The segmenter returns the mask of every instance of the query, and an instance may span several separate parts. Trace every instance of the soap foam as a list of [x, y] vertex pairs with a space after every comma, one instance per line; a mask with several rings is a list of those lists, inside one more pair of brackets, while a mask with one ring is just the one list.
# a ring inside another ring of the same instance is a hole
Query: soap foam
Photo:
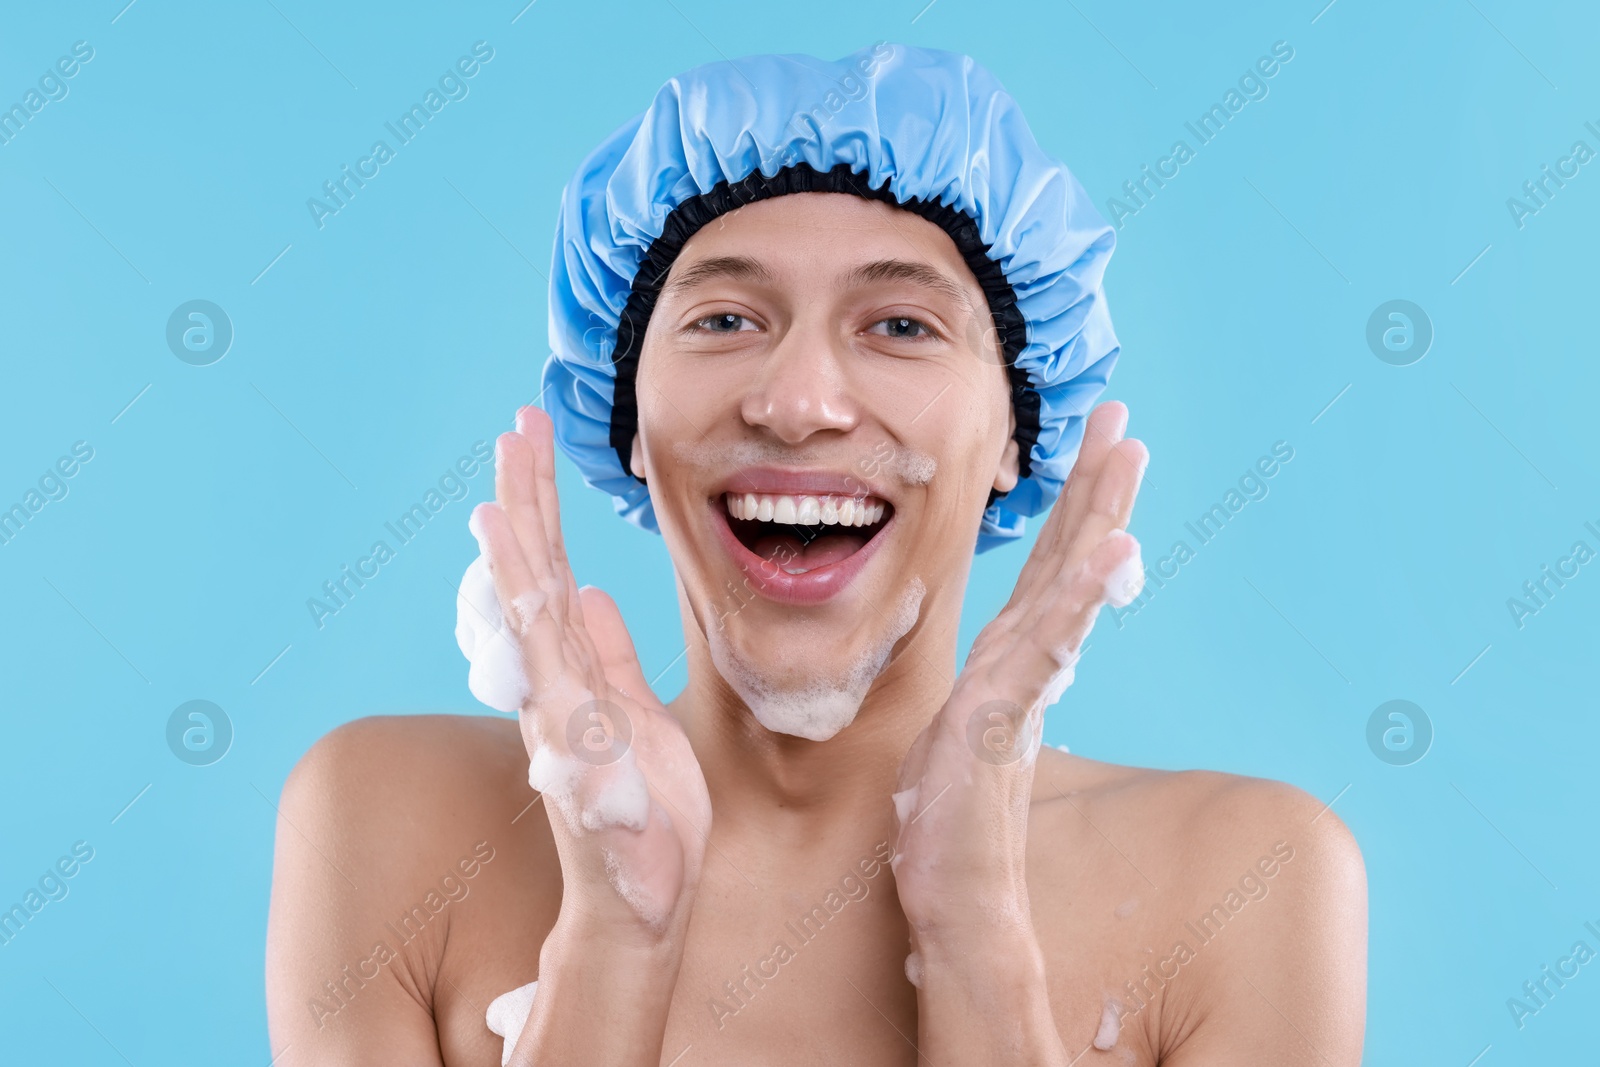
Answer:
[[1105, 583], [1105, 597], [1107, 602], [1115, 608], [1122, 608], [1127, 606], [1142, 593], [1145, 577], [1139, 544], [1135, 541], [1133, 552], [1107, 576]]
[[664, 926], [668, 917], [667, 911], [661, 907], [659, 902], [651, 898], [631, 877], [613, 850], [602, 847], [602, 855], [609, 882], [613, 888], [641, 919], [653, 928], [659, 929]]
[[620, 825], [636, 832], [642, 832], [648, 824], [650, 800], [644, 775], [637, 765], [632, 748], [627, 748], [620, 759], [610, 765], [608, 770], [609, 780], [584, 805], [581, 814], [582, 823], [587, 829], [596, 831]]
[[531, 1012], [538, 984], [536, 980], [501, 995], [492, 1000], [486, 1011], [486, 1024], [489, 1031], [504, 1038], [501, 1059], [502, 1067], [508, 1067], [516, 1044]]
[[1120, 1031], [1120, 1018], [1119, 1007], [1116, 1001], [1107, 998], [1103, 1008], [1099, 1027], [1092, 1046], [1101, 1051], [1109, 1051], [1115, 1047]]
[[707, 634], [713, 662], [722, 677], [737, 692], [760, 724], [770, 731], [817, 741], [829, 740], [853, 721], [870, 687], [889, 662], [894, 645], [909, 632], [917, 620], [926, 589], [920, 578], [913, 577], [891, 617], [883, 639], [832, 676], [813, 672], [803, 685], [787, 685], [762, 673], [742, 656], [720, 629]]
[[546, 744], [541, 742], [535, 750], [530, 761], [529, 783], [536, 791], [556, 799], [571, 798], [585, 767], [583, 763], [575, 759], [559, 755]]
[[[610, 764], [596, 765], [554, 752], [549, 745], [541, 742], [530, 760], [529, 784], [548, 800], [555, 803], [575, 834], [579, 826], [590, 831], [598, 831], [614, 827], [625, 827], [636, 832], [643, 831], [648, 824], [650, 803], [646, 781], [631, 748], [624, 749], [622, 757]], [[586, 796], [580, 796], [585, 779], [601, 773], [607, 778], [598, 788], [589, 790]]]
[[908, 825], [916, 809], [917, 800], [920, 789], [920, 779], [905, 790], [892, 794], [892, 800], [896, 810], [897, 820], [902, 828]]
[[905, 963], [905, 969], [908, 981], [915, 987], [920, 989], [922, 985], [923, 969], [922, 962], [918, 953], [914, 951], [907, 956]]
[[468, 688], [477, 700], [498, 711], [516, 714], [527, 699], [529, 688], [520, 645], [507, 623], [500, 605], [486, 557], [481, 554], [468, 567], [458, 588], [455, 636], [460, 650], [469, 661]]
[[547, 602], [547, 595], [540, 591], [524, 592], [513, 599], [512, 607], [518, 623], [518, 632], [525, 634], [531, 630], [534, 622]]

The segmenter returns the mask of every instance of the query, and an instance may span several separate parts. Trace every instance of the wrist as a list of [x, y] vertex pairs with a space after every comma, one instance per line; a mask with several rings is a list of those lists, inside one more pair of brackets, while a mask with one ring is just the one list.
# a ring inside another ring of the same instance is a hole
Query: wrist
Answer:
[[913, 939], [925, 981], [947, 982], [955, 978], [960, 984], [1006, 988], [1015, 991], [1044, 986], [1045, 966], [1043, 952], [1030, 924], [992, 924], [957, 927], [946, 926], [914, 930]]
[[682, 923], [672, 922], [658, 928], [641, 923], [594, 915], [563, 906], [541, 949], [541, 961], [548, 955], [560, 957], [585, 956], [626, 963], [647, 971], [676, 968], [684, 942]]

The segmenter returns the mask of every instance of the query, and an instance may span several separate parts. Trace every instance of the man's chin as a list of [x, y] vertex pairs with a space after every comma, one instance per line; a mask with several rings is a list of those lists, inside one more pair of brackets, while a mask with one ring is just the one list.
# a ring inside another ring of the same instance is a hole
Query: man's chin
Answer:
[[[830, 740], [852, 722], [874, 681], [888, 665], [895, 645], [915, 626], [926, 590], [920, 579], [913, 577], [892, 610], [873, 609], [874, 635], [846, 655], [818, 629], [818, 620], [796, 620], [797, 626], [762, 627], [759, 633], [750, 633], [745, 625], [714, 629], [707, 635], [712, 659], [720, 675], [740, 697], [761, 725], [772, 732], [818, 741]], [[777, 608], [773, 605], [764, 605], [759, 616]], [[755, 617], [738, 622], [756, 624]]]

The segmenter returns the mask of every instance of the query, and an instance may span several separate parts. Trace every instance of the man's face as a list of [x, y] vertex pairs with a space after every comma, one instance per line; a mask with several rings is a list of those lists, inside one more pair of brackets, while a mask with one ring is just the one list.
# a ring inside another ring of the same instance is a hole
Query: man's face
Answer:
[[721, 673], [768, 728], [822, 740], [847, 724], [896, 643], [932, 611], [957, 612], [988, 492], [1013, 488], [1017, 469], [1008, 384], [985, 295], [944, 230], [911, 212], [845, 193], [799, 193], [759, 201], [726, 214], [696, 233], [676, 259], [650, 320], [636, 382], [640, 422], [631, 465], [649, 484], [653, 507], [689, 603]]

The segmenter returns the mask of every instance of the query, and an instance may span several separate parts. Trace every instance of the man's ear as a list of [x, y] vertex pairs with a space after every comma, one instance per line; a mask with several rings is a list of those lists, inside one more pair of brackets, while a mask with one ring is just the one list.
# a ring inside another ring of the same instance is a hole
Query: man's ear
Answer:
[[1020, 465], [1019, 461], [1020, 447], [1015, 436], [1016, 424], [1014, 409], [1008, 416], [1008, 435], [1006, 444], [999, 461], [993, 488], [1002, 494], [1010, 491], [1018, 484]]
[[645, 481], [645, 468], [640, 437], [636, 432], [633, 439], [630, 458], [630, 472], [642, 482]]

